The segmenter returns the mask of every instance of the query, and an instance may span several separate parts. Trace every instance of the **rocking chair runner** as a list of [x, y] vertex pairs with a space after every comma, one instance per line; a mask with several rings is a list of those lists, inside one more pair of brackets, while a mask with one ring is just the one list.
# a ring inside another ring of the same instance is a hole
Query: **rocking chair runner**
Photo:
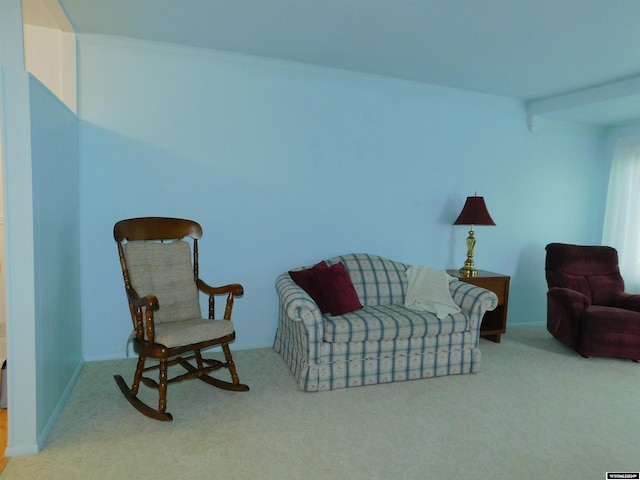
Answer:
[[[229, 345], [236, 337], [231, 318], [234, 297], [243, 294], [243, 287], [237, 283], [213, 288], [198, 277], [198, 240], [202, 235], [201, 225], [191, 220], [156, 217], [147, 217], [118, 221], [114, 227], [114, 237], [118, 244], [118, 251], [134, 330], [132, 344], [139, 358], [131, 389], [119, 374], [114, 377], [124, 396], [141, 413], [157, 420], [172, 421], [172, 415], [166, 411], [167, 386], [171, 383], [197, 378], [211, 385], [228, 390], [247, 391], [250, 387], [240, 383]], [[148, 387], [159, 389], [158, 409], [152, 408], [137, 397], [141, 380]], [[226, 362], [202, 358], [201, 350], [220, 345], [222, 348]], [[215, 295], [227, 295], [223, 319], [215, 320]], [[209, 319], [202, 319], [199, 301], [199, 291], [209, 295]], [[222, 368], [228, 369], [231, 376], [231, 383], [208, 375]], [[168, 367], [179, 364], [188, 372], [168, 379]], [[146, 377], [145, 372], [159, 370], [159, 381]], [[158, 365], [145, 367], [146, 358], [158, 360]], [[187, 236], [193, 240], [193, 264], [191, 260], [191, 248]]]

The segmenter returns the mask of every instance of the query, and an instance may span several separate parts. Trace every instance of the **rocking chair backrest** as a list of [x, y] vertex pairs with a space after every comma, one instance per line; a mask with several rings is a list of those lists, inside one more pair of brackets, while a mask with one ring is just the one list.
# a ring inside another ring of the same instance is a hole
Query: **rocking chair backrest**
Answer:
[[[138, 296], [155, 295], [158, 299], [159, 308], [154, 317], [155, 323], [196, 319], [202, 318], [196, 281], [198, 277], [197, 240], [203, 234], [200, 225], [188, 220], [150, 217], [146, 218], [125, 220], [116, 224], [114, 228], [114, 236], [118, 244], [126, 289], [133, 288]], [[185, 237], [193, 238], [194, 249], [193, 264], [191, 260], [191, 248], [189, 242], [181, 239]]]
[[127, 242], [124, 246], [124, 254], [131, 285], [140, 296], [152, 294], [158, 298], [159, 309], [154, 316], [155, 324], [171, 321], [198, 319], [202, 318], [199, 302], [199, 295], [194, 278], [193, 267], [191, 263], [191, 250], [188, 242], [181, 240], [165, 243], [142, 241]]

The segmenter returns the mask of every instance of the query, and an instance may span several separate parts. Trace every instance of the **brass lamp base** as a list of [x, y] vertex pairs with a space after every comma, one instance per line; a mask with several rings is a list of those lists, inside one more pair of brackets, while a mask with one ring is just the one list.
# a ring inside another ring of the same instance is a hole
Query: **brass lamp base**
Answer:
[[475, 266], [472, 265], [468, 266], [465, 262], [465, 266], [459, 269], [460, 273], [461, 273], [466, 277], [474, 277], [478, 276], [478, 270], [473, 267]]
[[466, 239], [468, 249], [467, 254], [467, 258], [465, 262], [463, 267], [459, 271], [466, 277], [475, 277], [478, 275], [478, 271], [475, 267], [473, 256], [473, 252], [476, 241], [474, 234], [473, 226], [472, 224], [467, 241]]

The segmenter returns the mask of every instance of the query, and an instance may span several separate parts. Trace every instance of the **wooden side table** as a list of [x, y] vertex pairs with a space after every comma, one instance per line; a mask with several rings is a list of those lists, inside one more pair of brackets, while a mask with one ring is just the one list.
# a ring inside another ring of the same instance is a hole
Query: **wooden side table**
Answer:
[[499, 344], [502, 336], [500, 335], [506, 332], [506, 325], [509, 293], [510, 277], [501, 274], [483, 270], [479, 270], [477, 276], [472, 277], [468, 277], [457, 270], [447, 270], [448, 274], [459, 279], [461, 281], [485, 288], [494, 292], [498, 297], [498, 306], [492, 311], [485, 312], [482, 322], [480, 331], [480, 335]]

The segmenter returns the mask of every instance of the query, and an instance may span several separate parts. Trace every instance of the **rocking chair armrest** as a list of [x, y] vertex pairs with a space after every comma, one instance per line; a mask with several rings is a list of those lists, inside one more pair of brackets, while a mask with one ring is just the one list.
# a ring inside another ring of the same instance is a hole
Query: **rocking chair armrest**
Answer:
[[201, 279], [197, 279], [197, 286], [199, 290], [206, 294], [211, 295], [231, 294], [235, 296], [239, 296], [243, 294], [243, 285], [236, 283], [220, 286], [211, 286]]
[[224, 314], [223, 318], [226, 320], [231, 320], [231, 317], [235, 296], [239, 296], [243, 294], [243, 286], [237, 283], [214, 287], [209, 285], [201, 279], [197, 279], [196, 283], [199, 290], [209, 296], [209, 319], [217, 318], [215, 315], [215, 302], [214, 297], [217, 295], [222, 295], [226, 294], [226, 301], [224, 309]]
[[155, 335], [154, 312], [159, 309], [159, 303], [156, 295], [147, 295], [141, 298], [133, 288], [132, 288], [127, 290], [127, 295], [130, 306], [135, 333], [136, 338], [141, 342], [145, 337], [145, 331], [147, 340], [152, 344], [154, 341]]
[[134, 307], [143, 307], [149, 310], [153, 311], [157, 311], [159, 308], [159, 303], [157, 297], [154, 295], [147, 295], [141, 298], [134, 289], [127, 290], [127, 295], [129, 303]]

